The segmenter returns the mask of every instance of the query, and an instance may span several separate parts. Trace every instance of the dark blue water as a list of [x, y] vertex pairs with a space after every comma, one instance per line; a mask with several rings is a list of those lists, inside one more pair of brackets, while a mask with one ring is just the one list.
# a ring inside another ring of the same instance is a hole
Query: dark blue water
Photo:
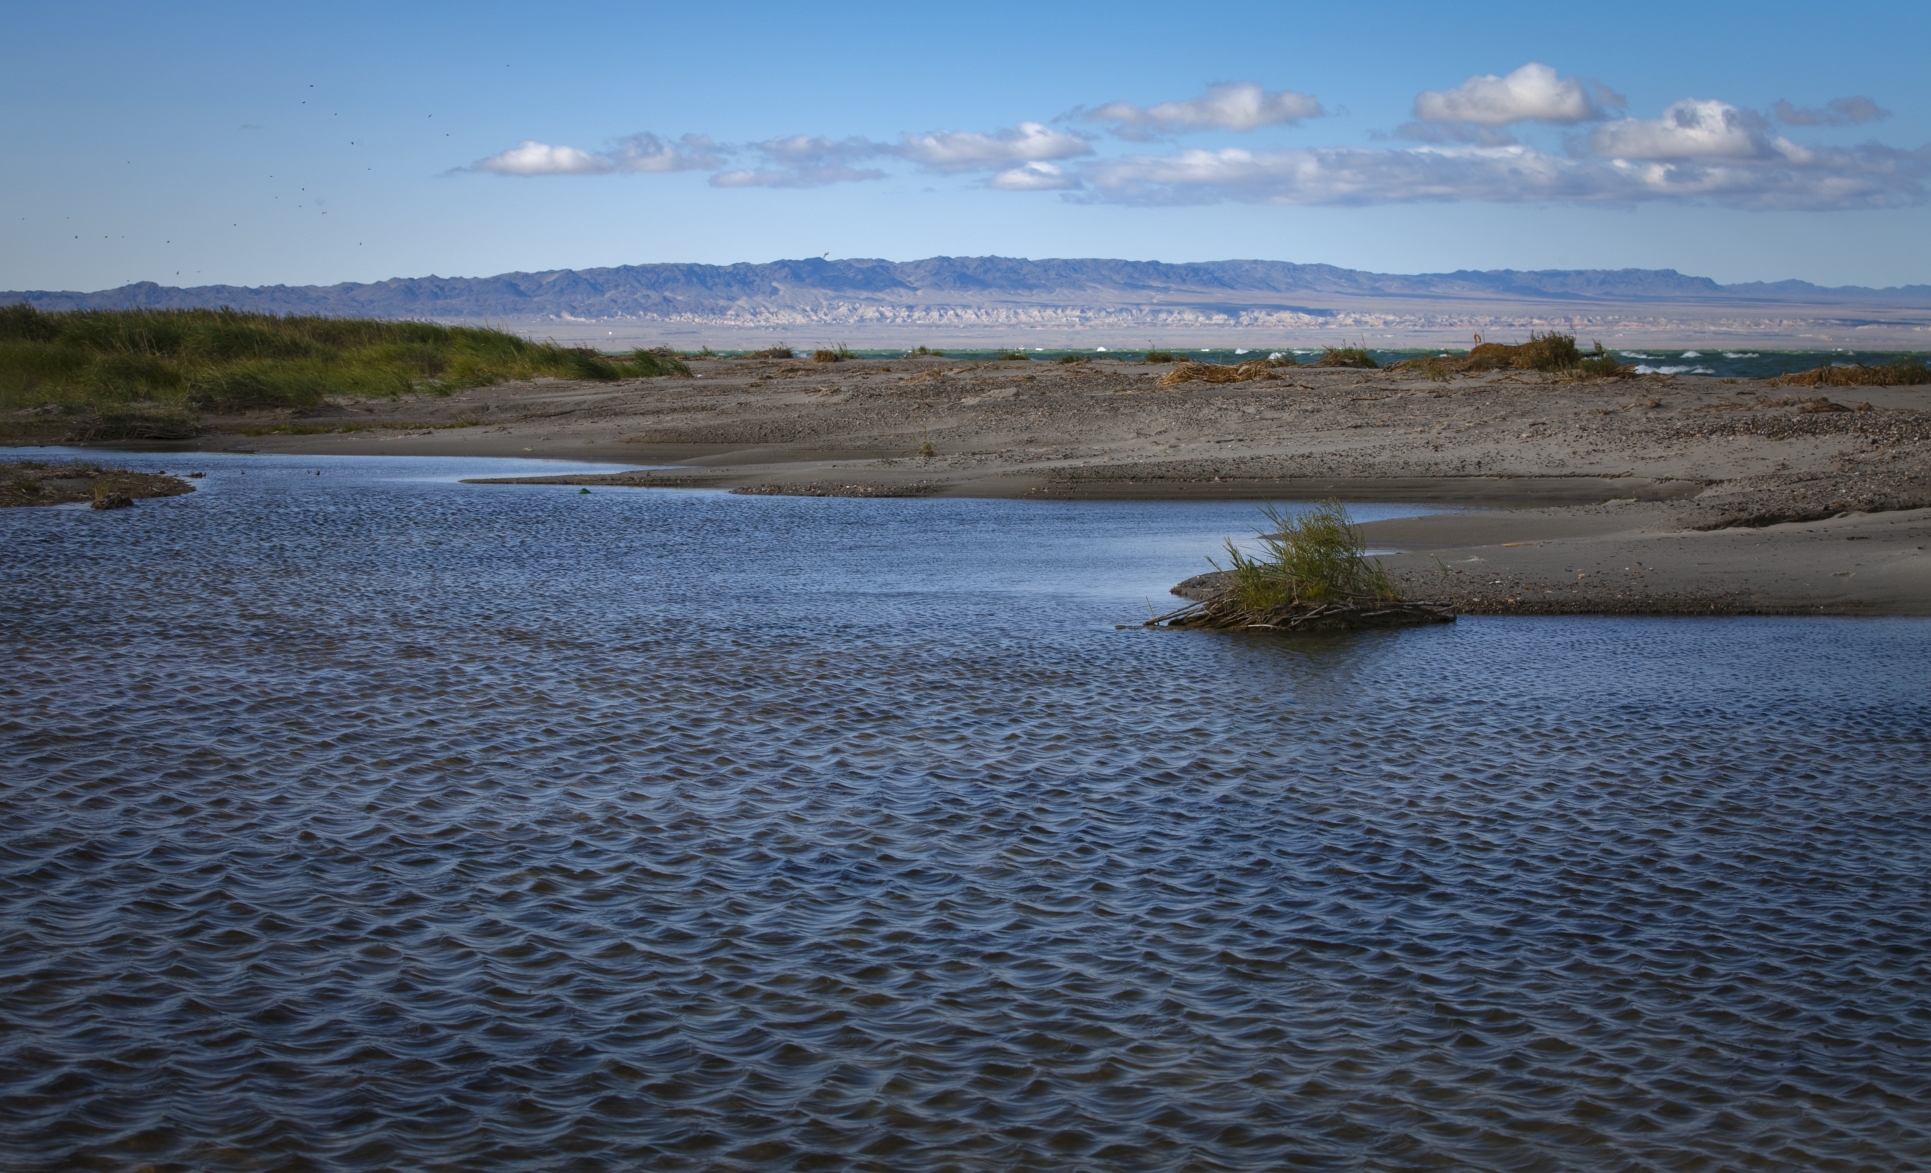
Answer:
[[1903, 1170], [1931, 1167], [1931, 625], [1920, 621], [1469, 619], [1445, 628], [1307, 638], [1118, 629], [1256, 516], [1251, 506], [813, 499], [455, 484], [483, 462], [152, 456], [131, 464], [209, 471], [197, 494], [116, 511], [9, 509], [0, 530], [0, 1166], [10, 1169]]

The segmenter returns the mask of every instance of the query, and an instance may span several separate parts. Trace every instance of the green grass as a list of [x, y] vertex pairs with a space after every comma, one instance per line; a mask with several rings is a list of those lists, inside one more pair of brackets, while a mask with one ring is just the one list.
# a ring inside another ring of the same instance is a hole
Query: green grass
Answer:
[[1313, 505], [1297, 515], [1285, 515], [1272, 505], [1262, 509], [1270, 527], [1258, 534], [1264, 551], [1256, 557], [1245, 554], [1230, 539], [1225, 545], [1232, 564], [1227, 568], [1236, 600], [1247, 612], [1262, 613], [1295, 603], [1314, 603], [1345, 600], [1392, 600], [1398, 596], [1384, 568], [1364, 557], [1365, 542], [1342, 502], [1330, 499]]
[[1023, 350], [1019, 349], [1002, 351], [994, 356], [991, 361], [1031, 361], [1031, 356]]
[[[691, 372], [683, 357], [669, 347], [646, 348], [634, 349], [624, 360], [629, 366], [620, 375], [635, 377], [679, 376], [689, 377]], [[715, 355], [707, 349], [696, 357], [705, 357]]]
[[439, 394], [509, 380], [548, 377], [604, 381], [643, 375], [689, 374], [681, 360], [662, 351], [639, 351], [623, 358], [531, 341], [491, 329], [402, 321], [278, 316], [225, 310], [89, 311], [46, 313], [20, 303], [0, 308], [0, 412], [54, 406], [64, 415], [82, 415], [106, 422], [118, 418], [191, 428], [195, 412], [314, 407], [331, 398], [358, 399], [417, 393]]

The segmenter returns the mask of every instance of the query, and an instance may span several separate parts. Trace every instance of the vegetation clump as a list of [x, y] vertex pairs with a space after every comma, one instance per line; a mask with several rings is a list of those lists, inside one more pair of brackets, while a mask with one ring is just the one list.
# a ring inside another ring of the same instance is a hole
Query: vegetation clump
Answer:
[[1031, 361], [1031, 356], [1022, 349], [1009, 349], [996, 354], [991, 361]]
[[[669, 347], [661, 346], [654, 348], [637, 348], [623, 360], [628, 365], [622, 374], [632, 377], [650, 377], [669, 376], [690, 377], [692, 373], [688, 365], [678, 353]], [[710, 354], [707, 348], [699, 357]]]
[[1264, 359], [1233, 365], [1196, 362], [1182, 362], [1158, 380], [1159, 385], [1170, 386], [1192, 381], [1211, 383], [1227, 383], [1263, 379], [1278, 379], [1270, 364]]
[[1906, 356], [1885, 365], [1828, 366], [1779, 376], [1768, 381], [1774, 386], [1829, 386], [1842, 387], [1865, 386], [1905, 386], [1931, 384], [1931, 369], [1922, 357]]
[[1573, 335], [1532, 332], [1529, 341], [1521, 344], [1479, 343], [1464, 356], [1439, 355], [1395, 364], [1394, 369], [1416, 369], [1431, 379], [1442, 380], [1453, 374], [1509, 370], [1554, 373], [1575, 373], [1594, 378], [1621, 377], [1632, 373], [1597, 341], [1589, 352], [1580, 350]]
[[1468, 356], [1471, 370], [1515, 369], [1551, 372], [1575, 369], [1581, 365], [1581, 355], [1576, 346], [1574, 336], [1551, 332], [1540, 334], [1532, 332], [1529, 342], [1517, 345], [1483, 343], [1473, 347]]
[[1589, 377], [1602, 378], [1621, 377], [1633, 373], [1604, 349], [1600, 341], [1595, 341], [1591, 352], [1582, 353], [1578, 366], [1582, 374]]
[[818, 363], [836, 363], [854, 360], [859, 357], [844, 344], [840, 343], [834, 348], [820, 348], [814, 351], [810, 357], [811, 361]]
[[593, 350], [533, 342], [497, 330], [420, 322], [269, 315], [228, 310], [99, 310], [47, 313], [23, 303], [0, 307], [0, 411], [49, 410], [75, 424], [76, 439], [179, 438], [195, 434], [197, 411], [316, 407], [329, 398], [391, 397], [414, 392], [437, 394], [509, 380], [548, 377], [612, 381], [631, 373], [689, 373], [679, 360], [648, 351], [616, 361]]
[[1364, 347], [1324, 347], [1322, 356], [1313, 365], [1320, 367], [1366, 369], [1378, 369], [1379, 365]]
[[922, 345], [907, 353], [909, 357], [918, 357], [922, 356], [937, 357], [945, 357], [944, 352], [936, 349], [931, 349]]
[[745, 357], [752, 359], [793, 359], [797, 356], [791, 347], [782, 344], [746, 353]]
[[1171, 352], [1155, 348], [1149, 343], [1149, 348], [1144, 352], [1143, 361], [1150, 364], [1163, 364], [1176, 362], [1176, 355]]
[[1269, 505], [1263, 511], [1270, 528], [1259, 533], [1262, 552], [1249, 556], [1229, 539], [1226, 548], [1230, 563], [1225, 569], [1214, 563], [1222, 581], [1219, 589], [1207, 598], [1147, 621], [1146, 626], [1226, 628], [1305, 631], [1397, 626], [1452, 621], [1455, 614], [1442, 605], [1402, 600], [1384, 568], [1366, 557], [1363, 537], [1342, 502], [1328, 499], [1290, 516]]

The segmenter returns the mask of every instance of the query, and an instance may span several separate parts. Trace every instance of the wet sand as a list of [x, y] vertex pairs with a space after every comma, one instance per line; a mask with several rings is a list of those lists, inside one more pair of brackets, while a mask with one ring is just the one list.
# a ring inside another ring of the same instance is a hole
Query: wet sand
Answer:
[[616, 476], [547, 478], [566, 483], [721, 488], [740, 492], [857, 496], [986, 496], [1043, 498], [1284, 499], [1318, 497], [1453, 504], [1488, 510], [1370, 525], [1368, 536], [1411, 590], [1447, 596], [1465, 609], [1533, 612], [1931, 614], [1931, 388], [1786, 389], [1758, 381], [1686, 376], [1576, 382], [1526, 372], [1429, 379], [1412, 373], [1291, 368], [1258, 382], [1160, 385], [1169, 368], [1102, 361], [1070, 365], [921, 359], [827, 363], [709, 359], [692, 364], [697, 377], [596, 384], [542, 381], [477, 389], [451, 396], [338, 405], [300, 416], [235, 418], [192, 446], [297, 453], [542, 456], [660, 467]]

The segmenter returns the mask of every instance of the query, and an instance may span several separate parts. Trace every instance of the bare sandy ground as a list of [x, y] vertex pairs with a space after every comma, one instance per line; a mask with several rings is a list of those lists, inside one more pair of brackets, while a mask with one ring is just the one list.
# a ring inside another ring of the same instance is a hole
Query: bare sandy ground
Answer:
[[692, 364], [697, 377], [590, 384], [549, 381], [477, 389], [452, 396], [338, 405], [300, 417], [233, 419], [199, 446], [278, 452], [541, 456], [659, 467], [618, 476], [558, 478], [569, 482], [723, 488], [741, 492], [876, 496], [943, 495], [1066, 498], [1352, 499], [1460, 504], [1490, 510], [1369, 525], [1369, 538], [1414, 592], [1450, 598], [1468, 610], [1547, 612], [1931, 614], [1931, 387], [1810, 390], [1711, 377], [1661, 376], [1583, 382], [1523, 372], [1430, 379], [1410, 373], [1292, 368], [1250, 383], [1160, 385], [1166, 367], [1103, 361], [1070, 365], [918, 359], [824, 363], [716, 359]]

